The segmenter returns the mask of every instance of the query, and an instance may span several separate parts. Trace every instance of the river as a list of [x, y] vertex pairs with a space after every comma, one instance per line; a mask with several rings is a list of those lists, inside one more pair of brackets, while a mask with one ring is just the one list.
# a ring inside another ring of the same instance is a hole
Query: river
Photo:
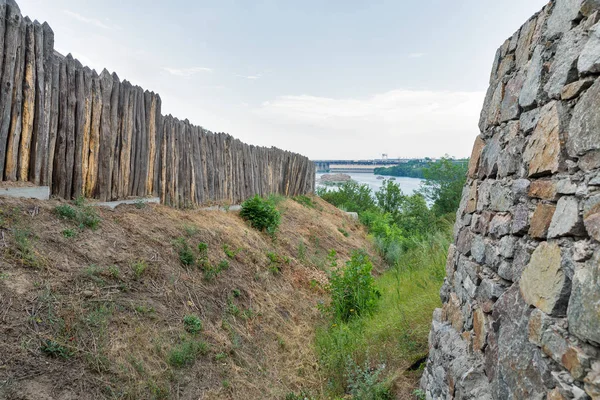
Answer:
[[[353, 178], [352, 179], [361, 184], [368, 184], [371, 189], [375, 192], [379, 190], [384, 180], [377, 179], [377, 175], [370, 173], [345, 173]], [[399, 177], [395, 177], [395, 183], [399, 184], [404, 194], [409, 195], [413, 194], [420, 186], [422, 179], [417, 178]], [[316, 176], [317, 182], [326, 173], [317, 173]], [[323, 186], [317, 183], [317, 187]], [[334, 189], [334, 186], [328, 187]], [[392, 177], [385, 177], [388, 179]]]

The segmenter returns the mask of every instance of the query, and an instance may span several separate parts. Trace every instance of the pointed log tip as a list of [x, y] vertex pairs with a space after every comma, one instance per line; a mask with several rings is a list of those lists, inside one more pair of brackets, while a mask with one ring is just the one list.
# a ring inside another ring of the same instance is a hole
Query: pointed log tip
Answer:
[[23, 20], [27, 25], [31, 25], [33, 23], [29, 16], [27, 16], [23, 18]]

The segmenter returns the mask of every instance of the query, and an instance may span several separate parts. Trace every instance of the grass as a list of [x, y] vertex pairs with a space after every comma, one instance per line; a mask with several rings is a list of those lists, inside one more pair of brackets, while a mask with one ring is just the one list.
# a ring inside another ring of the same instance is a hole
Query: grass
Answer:
[[298, 196], [292, 197], [293, 200], [302, 205], [308, 208], [314, 209], [315, 207], [315, 203], [310, 197], [303, 195]]
[[148, 267], [147, 263], [145, 261], [141, 260], [140, 261], [134, 262], [131, 267], [134, 274], [136, 280], [139, 280], [144, 274]]
[[20, 229], [15, 229], [14, 232], [15, 249], [14, 247], [15, 256], [20, 260], [23, 265], [36, 268], [40, 266], [40, 261], [36, 253], [33, 248], [31, 240], [34, 236], [28, 230]]
[[86, 228], [96, 230], [100, 224], [101, 220], [96, 211], [93, 207], [86, 205], [84, 200], [81, 197], [74, 201], [73, 205], [63, 204], [55, 207], [54, 211], [57, 216], [63, 219], [72, 221], [76, 223], [81, 231]]
[[425, 356], [428, 350], [427, 340], [433, 310], [440, 306], [439, 289], [443, 281], [447, 251], [452, 235], [449, 229], [429, 236], [428, 238], [414, 242], [412, 247], [401, 255], [398, 266], [386, 272], [376, 279], [376, 285], [382, 295], [377, 308], [372, 314], [344, 322], [330, 323], [317, 329], [316, 345], [321, 365], [328, 377], [328, 388], [334, 394], [341, 394], [349, 390], [352, 382], [348, 364], [350, 359], [356, 365], [385, 365], [385, 369], [380, 372], [380, 381], [393, 380], [395, 375]]
[[207, 354], [208, 350], [208, 346], [206, 342], [193, 340], [185, 340], [172, 348], [168, 356], [168, 362], [171, 366], [179, 368], [192, 365], [199, 356]]
[[203, 328], [202, 325], [200, 318], [195, 315], [187, 315], [183, 318], [184, 328], [188, 333], [195, 335], [201, 332]]

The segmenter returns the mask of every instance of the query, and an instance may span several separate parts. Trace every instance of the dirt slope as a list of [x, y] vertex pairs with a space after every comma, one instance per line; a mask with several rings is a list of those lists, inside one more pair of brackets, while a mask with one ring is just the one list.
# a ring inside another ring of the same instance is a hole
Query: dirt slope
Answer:
[[[316, 304], [327, 299], [321, 286], [326, 280], [327, 252], [333, 248], [344, 261], [353, 249], [370, 247], [363, 228], [336, 209], [316, 198], [312, 209], [289, 199], [279, 204], [283, 221], [276, 241], [250, 228], [235, 212], [179, 210], [161, 206], [123, 206], [114, 210], [96, 209], [101, 221], [97, 229], [79, 228], [76, 222], [58, 217], [55, 208], [65, 202], [0, 199], [0, 399], [89, 399], [104, 398], [243, 399], [284, 398], [287, 393], [304, 388], [319, 390], [323, 385], [312, 343], [314, 325], [321, 319]], [[178, 252], [185, 241], [203, 268], [182, 266]], [[203, 328], [198, 334], [182, 320], [190, 314], [200, 318]], [[197, 247], [202, 241], [208, 245], [208, 260], [203, 261]], [[231, 258], [226, 255], [223, 246], [227, 245]]]

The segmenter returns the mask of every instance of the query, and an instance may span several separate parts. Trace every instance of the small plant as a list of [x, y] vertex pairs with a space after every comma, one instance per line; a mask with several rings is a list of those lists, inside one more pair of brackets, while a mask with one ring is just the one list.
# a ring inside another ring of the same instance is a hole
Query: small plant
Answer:
[[316, 398], [311, 395], [307, 392], [303, 390], [301, 392], [297, 394], [292, 392], [288, 393], [285, 398], [285, 400], [315, 400]]
[[74, 203], [75, 207], [65, 204], [55, 207], [54, 211], [59, 217], [66, 220], [70, 220], [78, 224], [79, 228], [83, 230], [87, 227], [93, 230], [97, 229], [98, 226], [101, 221], [100, 217], [97, 214], [96, 210], [89, 206], [86, 206], [83, 197], [79, 197]]
[[297, 256], [299, 261], [304, 262], [306, 259], [306, 252], [307, 250], [303, 240], [300, 240], [299, 244], [298, 245]]
[[75, 220], [77, 219], [77, 210], [69, 205], [65, 204], [64, 205], [60, 205], [55, 207], [55, 213], [60, 217], [64, 219]]
[[183, 320], [184, 325], [184, 329], [189, 333], [195, 335], [201, 332], [202, 330], [202, 323], [200, 319], [200, 318], [195, 315], [186, 315]]
[[185, 366], [193, 364], [198, 357], [207, 353], [208, 351], [208, 347], [207, 343], [202, 341], [186, 340], [172, 348], [168, 356], [168, 363], [175, 367], [181, 368]]
[[221, 352], [215, 355], [215, 360], [217, 361], [221, 361], [227, 358], [227, 354], [223, 352]]
[[234, 303], [232, 298], [228, 296], [227, 312], [232, 315], [235, 316], [239, 316], [241, 312], [238, 306]]
[[119, 279], [120, 277], [120, 269], [115, 265], [113, 265], [108, 268], [108, 272], [111, 277], [115, 279]]
[[190, 267], [194, 265], [196, 257], [195, 257], [194, 253], [188, 243], [186, 239], [182, 237], [175, 240], [175, 244], [181, 264], [186, 267]]
[[226, 389], [230, 388], [230, 382], [227, 380], [223, 380], [222, 382], [222, 386]]
[[388, 400], [392, 400], [392, 395], [389, 389], [385, 384], [381, 382], [381, 375], [385, 367], [380, 367], [374, 370], [371, 369], [368, 364], [365, 364], [363, 368], [356, 364], [353, 360], [349, 358], [347, 367], [348, 383], [348, 388], [351, 395], [356, 399]]
[[199, 231], [199, 230], [196, 226], [190, 225], [184, 225], [183, 227], [184, 233], [185, 231], [186, 236], [191, 237], [196, 235]]
[[72, 238], [76, 236], [77, 234], [77, 232], [73, 229], [64, 229], [62, 233], [65, 238]]
[[141, 199], [137, 199], [134, 204], [137, 209], [142, 209], [146, 208], [147, 205], [146, 202]]
[[223, 250], [226, 256], [231, 259], [235, 258], [240, 251], [241, 251], [241, 249], [233, 250], [226, 244], [223, 245]]
[[245, 201], [242, 205], [240, 216], [244, 219], [249, 221], [252, 227], [260, 231], [265, 231], [274, 238], [280, 223], [281, 216], [273, 201], [264, 199], [257, 195], [254, 197]]
[[135, 311], [139, 313], [144, 315], [147, 314], [151, 314], [155, 313], [155, 309], [153, 307], [145, 305], [137, 305], [139, 306], [135, 306]]
[[235, 298], [239, 298], [241, 295], [241, 291], [238, 289], [234, 289], [232, 292], [232, 293]]
[[218, 267], [219, 272], [229, 269], [230, 265], [229, 261], [225, 259], [224, 259], [219, 262]]
[[346, 230], [342, 228], [338, 228], [338, 230], [343, 236], [347, 237], [351, 236], [350, 235]]
[[412, 394], [416, 397], [417, 400], [424, 400], [426, 399], [426, 395], [424, 391], [420, 389], [415, 389]]
[[14, 250], [16, 257], [18, 257], [23, 265], [36, 268], [40, 266], [40, 261], [37, 256], [32, 246], [31, 241], [32, 234], [28, 231], [20, 229], [15, 229], [14, 234], [15, 247]]
[[135, 278], [135, 279], [139, 280], [142, 276], [146, 270], [148, 266], [146, 262], [142, 260], [141, 260], [132, 264], [132, 268]]
[[48, 340], [43, 341], [40, 347], [40, 350], [47, 355], [53, 357], [57, 357], [67, 359], [72, 356], [72, 352], [67, 348], [56, 342], [52, 340], [48, 339]]

